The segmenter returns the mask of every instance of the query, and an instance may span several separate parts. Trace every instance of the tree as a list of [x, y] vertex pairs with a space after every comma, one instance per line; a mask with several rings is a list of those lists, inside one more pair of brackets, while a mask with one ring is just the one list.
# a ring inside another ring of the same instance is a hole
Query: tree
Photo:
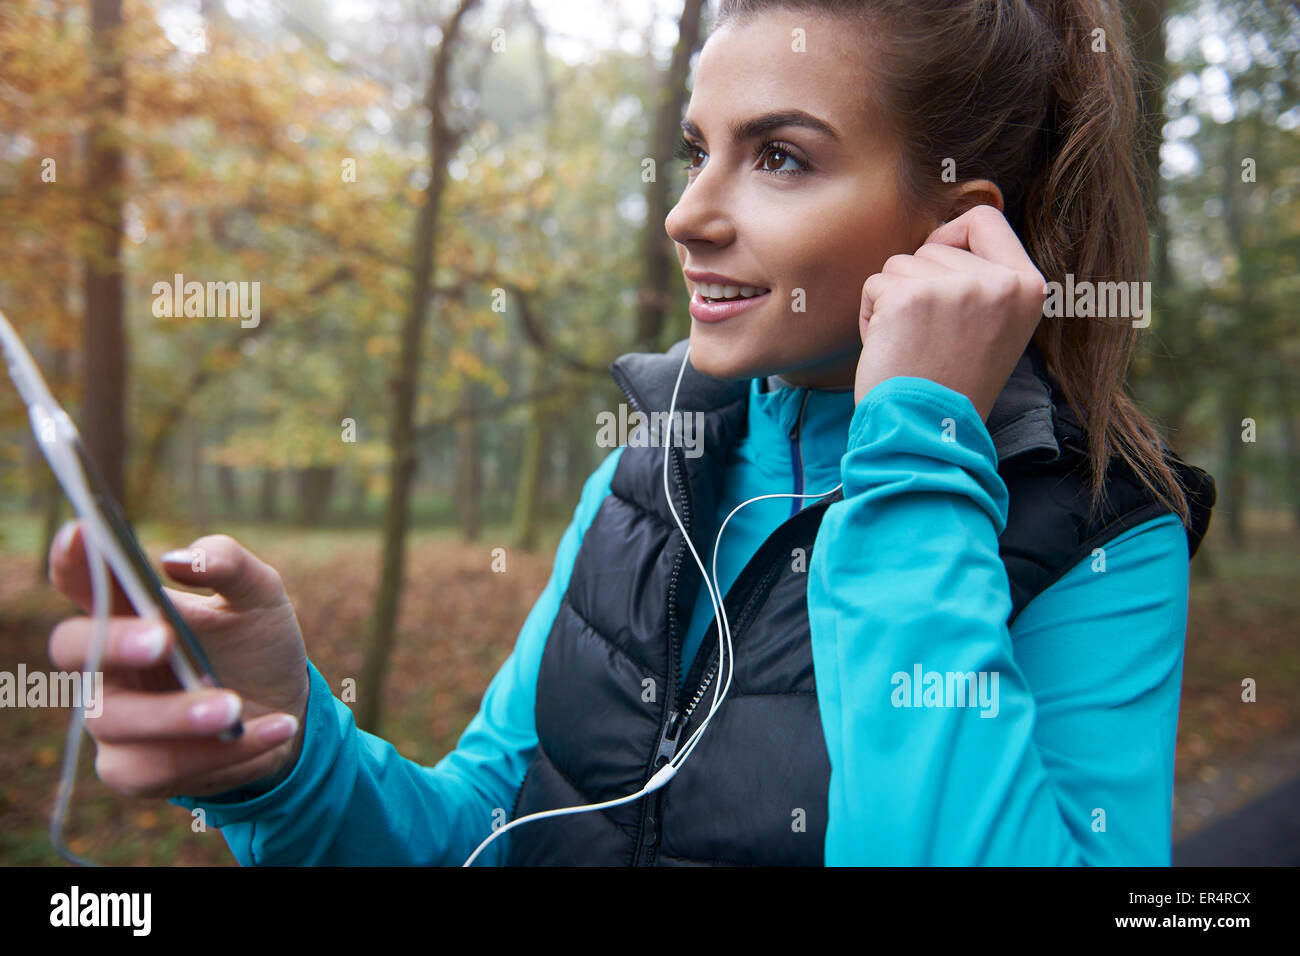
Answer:
[[461, 133], [451, 125], [448, 114], [450, 70], [464, 19], [479, 0], [462, 0], [441, 30], [441, 40], [434, 52], [425, 104], [431, 115], [429, 138], [430, 173], [413, 235], [411, 270], [413, 280], [409, 309], [401, 334], [402, 345], [395, 378], [390, 443], [391, 452], [390, 483], [384, 526], [383, 563], [370, 643], [366, 651], [361, 680], [363, 693], [359, 702], [358, 726], [377, 734], [382, 712], [382, 690], [399, 609], [404, 570], [406, 534], [410, 511], [409, 496], [415, 470], [414, 417], [423, 333], [427, 322], [432, 282], [437, 262], [439, 222], [447, 176], [446, 164]]
[[119, 138], [125, 106], [123, 55], [120, 39], [123, 25], [121, 0], [91, 0], [93, 86], [99, 91], [87, 133], [87, 168], [86, 219], [92, 230], [85, 266], [84, 283], [85, 318], [84, 323], [85, 384], [82, 433], [87, 447], [115, 498], [127, 503], [125, 471], [126, 443], [125, 403], [127, 367], [127, 343], [123, 320], [123, 268], [121, 258], [121, 240], [123, 229], [123, 156]]
[[[647, 211], [642, 236], [641, 262], [644, 270], [638, 304], [634, 349], [658, 351], [667, 315], [667, 305], [674, 299], [669, 290], [671, 274], [676, 262], [663, 228], [669, 209], [671, 178], [657, 173], [647, 184], [645, 194]], [[686, 84], [691, 59], [701, 43], [701, 16], [704, 0], [686, 0], [679, 22], [678, 38], [669, 69], [661, 75], [652, 141], [655, 170], [666, 170], [670, 167], [681, 130], [682, 115], [687, 95]]]

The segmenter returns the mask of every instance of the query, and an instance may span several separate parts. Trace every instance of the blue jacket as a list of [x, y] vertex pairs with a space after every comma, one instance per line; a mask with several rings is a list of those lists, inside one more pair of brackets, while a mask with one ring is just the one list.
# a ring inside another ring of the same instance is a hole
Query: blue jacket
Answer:
[[[1175, 743], [1187, 609], [1188, 544], [1181, 522], [1170, 513], [1125, 531], [1030, 602], [1008, 631], [1008, 583], [996, 540], [1006, 523], [1008, 498], [988, 431], [967, 397], [926, 379], [897, 377], [877, 385], [855, 409], [851, 393], [798, 389], [778, 380], [750, 382], [748, 435], [736, 446], [714, 527], [742, 500], [775, 492], [827, 493], [842, 481], [844, 499], [827, 509], [809, 570], [808, 607], [820, 714], [831, 767], [826, 864], [1169, 865]], [[558, 549], [551, 577], [456, 749], [431, 768], [404, 759], [387, 742], [360, 730], [313, 664], [303, 752], [291, 775], [267, 794], [241, 801], [237, 791], [210, 798], [174, 797], [176, 805], [203, 808], [242, 864], [461, 864], [483, 839], [483, 821], [509, 812], [535, 748], [534, 701], [540, 657], [584, 533], [605, 496], [621, 450], [615, 449], [591, 475]], [[891, 685], [898, 660], [916, 660], [928, 670], [999, 673], [999, 720], [974, 720], [954, 707], [913, 710], [892, 706], [877, 690]], [[718, 579], [724, 594], [760, 543], [805, 500], [773, 499], [750, 504], [731, 519], [718, 554]], [[713, 617], [713, 606], [701, 588], [687, 635], [701, 635]], [[508, 833], [479, 856], [483, 864], [504, 860]], [[863, 550], [848, 543], [863, 540], [907, 542], [906, 548]], [[858, 640], [854, 622], [872, 620], [873, 641]], [[929, 423], [952, 417], [951, 442]], [[699, 649], [696, 639], [683, 648], [683, 672]], [[802, 422], [797, 443], [787, 438], [796, 420]]]

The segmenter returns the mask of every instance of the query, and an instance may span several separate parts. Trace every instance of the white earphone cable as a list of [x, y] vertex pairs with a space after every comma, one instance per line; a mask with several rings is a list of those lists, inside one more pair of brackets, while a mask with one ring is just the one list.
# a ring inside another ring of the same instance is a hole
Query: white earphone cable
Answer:
[[[70, 723], [65, 745], [61, 773], [51, 816], [49, 834], [52, 845], [63, 858], [76, 865], [95, 868], [101, 865], [74, 853], [64, 842], [63, 832], [66, 816], [75, 782], [84, 726], [85, 708], [94, 676], [99, 670], [109, 622], [111, 592], [106, 561], [94, 533], [88, 525], [82, 525], [83, 539], [90, 575], [92, 594], [93, 631], [82, 677], [82, 692]], [[66, 446], [59, 444], [50, 449], [65, 469], [77, 468]]]
[[731, 684], [734, 671], [732, 638], [724, 604], [719, 598], [720, 588], [717, 582], [717, 554], [723, 532], [731, 519], [741, 508], [756, 501], [774, 498], [821, 498], [834, 493], [841, 485], [821, 494], [772, 493], [749, 499], [736, 506], [722, 523], [713, 547], [712, 575], [709, 574], [673, 504], [668, 478], [668, 464], [671, 447], [672, 425], [681, 383], [691, 353], [688, 345], [674, 388], [667, 419], [666, 433], [664, 440], [663, 485], [669, 509], [700, 572], [712, 603], [718, 625], [719, 649], [719, 670], [725, 664], [727, 668], [725, 686], [715, 682], [713, 701], [704, 720], [670, 761], [654, 773], [642, 789], [630, 795], [596, 804], [574, 806], [533, 813], [509, 822], [496, 830], [480, 843], [463, 865], [467, 868], [495, 838], [518, 825], [545, 818], [612, 807], [635, 800], [665, 785], [677, 772], [698, 743], [704, 731], [724, 700]]

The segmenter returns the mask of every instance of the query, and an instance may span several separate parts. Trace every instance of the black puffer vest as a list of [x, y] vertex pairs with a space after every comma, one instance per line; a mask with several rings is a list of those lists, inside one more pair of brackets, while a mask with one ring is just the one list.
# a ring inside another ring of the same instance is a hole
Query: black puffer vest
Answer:
[[[790, 560], [793, 550], [802, 547], [809, 563], [825, 508], [843, 497], [839, 491], [805, 507], [778, 527], [753, 555], [724, 599], [736, 652], [729, 694], [678, 776], [647, 797], [612, 808], [531, 821], [507, 833], [511, 865], [823, 865], [830, 767], [817, 703], [806, 596], [807, 573]], [[637, 792], [707, 715], [717, 663], [716, 640], [706, 639], [680, 694], [676, 691], [683, 638], [702, 580], [664, 499], [662, 445], [625, 448], [606, 497], [585, 536], [540, 663], [535, 710], [538, 747], [520, 789], [511, 819], [548, 809], [607, 801]], [[1127, 529], [1166, 512], [1118, 462], [1107, 475], [1107, 507], [1097, 520], [1087, 521], [1086, 437], [1032, 344], [998, 398], [987, 423], [1009, 493], [1009, 516], [999, 549], [1010, 581], [1013, 620], [1029, 601], [1090, 553]], [[687, 365], [676, 408], [704, 413], [703, 455], [690, 459], [679, 446], [672, 449], [669, 475], [678, 513], [701, 554], [706, 555], [729, 447], [746, 433], [749, 382], [725, 382], [702, 375]], [[667, 412], [687, 341], [662, 354], [625, 354], [610, 369], [635, 410]], [[1186, 534], [1193, 555], [1206, 530], [1215, 496], [1213, 479], [1169, 454], [1188, 490], [1193, 520]], [[803, 829], [792, 825], [792, 807], [804, 810]]]

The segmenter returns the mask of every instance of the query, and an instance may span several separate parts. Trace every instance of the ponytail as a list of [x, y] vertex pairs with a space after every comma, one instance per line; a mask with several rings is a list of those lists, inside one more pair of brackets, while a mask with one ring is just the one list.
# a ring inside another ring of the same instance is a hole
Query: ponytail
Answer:
[[[1064, 283], [1066, 274], [1096, 282], [1142, 283], [1148, 279], [1149, 241], [1138, 156], [1139, 74], [1118, 8], [1107, 0], [1042, 0], [1031, 5], [1059, 44], [1059, 59], [1051, 74], [1045, 158], [1032, 175], [1026, 194], [1023, 234], [1026, 248], [1047, 279]], [[1186, 494], [1165, 456], [1161, 437], [1123, 389], [1138, 333], [1129, 316], [1113, 318], [1044, 317], [1034, 337], [1056, 372], [1069, 403], [1088, 430], [1093, 479], [1092, 508], [1098, 508], [1106, 464], [1114, 454], [1133, 470], [1141, 482], [1187, 524], [1190, 520]]]

